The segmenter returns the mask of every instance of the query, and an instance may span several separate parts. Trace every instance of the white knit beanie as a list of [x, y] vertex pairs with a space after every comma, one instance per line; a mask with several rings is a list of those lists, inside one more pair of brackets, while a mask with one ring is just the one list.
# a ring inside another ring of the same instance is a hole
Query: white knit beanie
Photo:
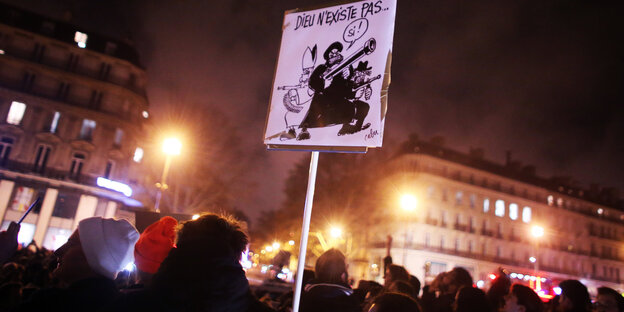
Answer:
[[135, 228], [126, 220], [104, 219], [100, 217], [91, 217], [83, 220], [79, 222], [78, 229], [81, 245], [89, 265], [94, 271], [108, 278], [114, 279], [117, 273], [123, 269], [128, 264], [133, 261], [134, 246], [139, 238], [139, 234]]

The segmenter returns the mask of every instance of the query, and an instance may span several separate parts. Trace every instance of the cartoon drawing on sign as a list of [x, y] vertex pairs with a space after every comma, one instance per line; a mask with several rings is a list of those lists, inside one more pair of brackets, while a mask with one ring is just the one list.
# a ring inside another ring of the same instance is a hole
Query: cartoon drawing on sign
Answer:
[[343, 39], [345, 42], [349, 42], [349, 46], [347, 49], [351, 48], [352, 45], [365, 34], [368, 29], [369, 24], [367, 19], [361, 18], [350, 23], [345, 29], [343, 33]]
[[309, 128], [325, 127], [342, 124], [342, 128], [338, 132], [338, 136], [355, 133], [369, 127], [371, 123], [363, 124], [370, 107], [368, 103], [358, 100], [364, 95], [368, 94], [365, 99], [369, 98], [372, 93], [371, 82], [382, 76], [367, 80], [365, 76], [370, 75], [372, 68], [367, 67], [368, 62], [358, 64], [354, 69], [352, 65], [363, 57], [374, 52], [376, 45], [375, 39], [371, 38], [358, 50], [344, 60], [342, 55], [343, 45], [339, 42], [334, 42], [328, 47], [323, 56], [326, 62], [316, 67], [310, 78], [309, 83], [310, 88], [314, 90], [314, 95], [306, 116], [300, 126], [301, 131], [296, 140], [305, 140], [310, 138]]
[[[286, 125], [287, 130], [279, 134], [281, 140], [295, 139], [296, 135], [295, 128], [300, 124], [303, 114], [299, 114], [311, 100], [314, 93], [312, 89], [309, 88], [309, 81], [310, 75], [316, 63], [317, 53], [317, 46], [316, 45], [311, 49], [307, 47], [302, 57], [302, 73], [299, 79], [299, 84], [287, 86], [279, 86], [277, 90], [287, 90], [283, 97], [283, 104], [287, 111], [284, 116], [284, 120]], [[298, 92], [301, 90], [301, 94]]]

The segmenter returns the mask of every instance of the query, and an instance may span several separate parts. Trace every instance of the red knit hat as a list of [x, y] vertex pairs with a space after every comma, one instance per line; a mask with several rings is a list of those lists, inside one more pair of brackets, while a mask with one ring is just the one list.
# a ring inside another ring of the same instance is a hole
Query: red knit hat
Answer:
[[172, 217], [166, 216], [146, 228], [135, 245], [134, 254], [136, 267], [141, 271], [153, 274], [157, 272], [161, 262], [165, 259], [169, 252], [174, 246], [176, 233], [175, 231], [178, 221]]

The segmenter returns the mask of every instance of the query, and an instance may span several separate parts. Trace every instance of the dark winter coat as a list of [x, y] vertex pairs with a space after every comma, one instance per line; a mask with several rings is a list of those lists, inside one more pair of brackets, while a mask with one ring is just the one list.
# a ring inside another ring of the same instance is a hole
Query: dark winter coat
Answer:
[[117, 299], [119, 293], [113, 280], [102, 277], [84, 279], [74, 283], [67, 288], [52, 288], [39, 290], [32, 295], [30, 299], [19, 306], [15, 311], [98, 311], [103, 309]]
[[316, 284], [310, 284], [306, 286], [301, 297], [300, 312], [350, 312], [361, 311], [361, 303], [353, 293], [354, 293], [353, 289], [345, 285], [327, 284], [318, 283]]

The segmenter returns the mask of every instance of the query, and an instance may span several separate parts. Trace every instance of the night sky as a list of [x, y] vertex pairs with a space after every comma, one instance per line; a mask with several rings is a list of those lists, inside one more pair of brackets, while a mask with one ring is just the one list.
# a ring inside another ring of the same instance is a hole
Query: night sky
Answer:
[[[384, 141], [386, 146], [405, 140], [409, 133], [416, 132], [422, 138], [440, 135], [446, 137], [446, 146], [465, 152], [471, 147], [484, 147], [486, 158], [503, 163], [506, 150], [512, 150], [513, 159], [537, 166], [537, 173], [542, 176], [571, 176], [587, 185], [592, 182], [624, 189], [624, 140], [624, 62], [622, 8], [616, 1], [434, 1], [398, 0], [389, 104]], [[68, 9], [73, 12], [70, 22], [89, 30], [134, 41], [148, 74], [148, 94], [154, 120], [162, 119], [172, 101], [180, 100], [204, 103], [224, 112], [237, 127], [241, 140], [237, 142], [253, 155], [255, 168], [248, 179], [258, 185], [240, 206], [253, 217], [258, 211], [278, 207], [283, 199], [283, 180], [294, 163], [306, 153], [264, 151], [263, 130], [280, 39], [283, 11], [293, 8], [321, 4], [326, 1], [278, 0], [252, 1], [241, 0], [221, 1], [180, 0], [172, 1], [112, 1], [0, 0], [60, 20]]]

